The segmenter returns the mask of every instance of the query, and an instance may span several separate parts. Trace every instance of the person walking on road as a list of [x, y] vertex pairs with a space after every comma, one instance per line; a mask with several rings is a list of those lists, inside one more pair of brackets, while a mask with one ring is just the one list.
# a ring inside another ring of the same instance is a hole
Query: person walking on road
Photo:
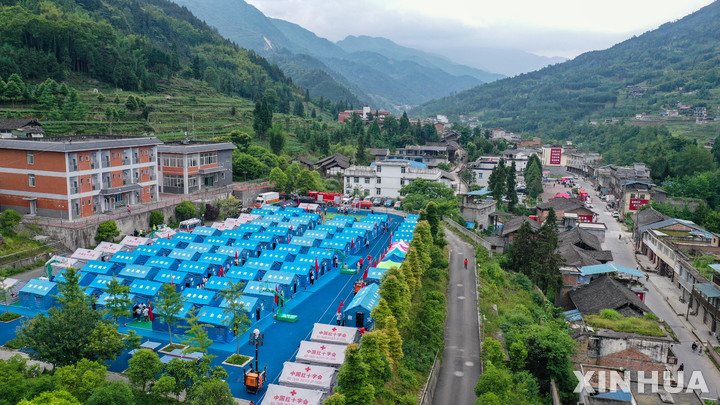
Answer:
[[465, 257], [464, 264], [465, 269], [467, 269], [468, 265], [468, 259], [466, 258]]

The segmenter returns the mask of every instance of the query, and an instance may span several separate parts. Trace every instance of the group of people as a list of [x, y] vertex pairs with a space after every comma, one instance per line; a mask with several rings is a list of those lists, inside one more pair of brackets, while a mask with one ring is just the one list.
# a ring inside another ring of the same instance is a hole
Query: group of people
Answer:
[[149, 319], [149, 309], [144, 302], [140, 304], [135, 304], [132, 309], [133, 309], [133, 313], [132, 315], [134, 319], [137, 319], [143, 321], [148, 321]]
[[702, 355], [703, 351], [703, 346], [696, 341], [694, 341], [691, 346], [692, 351], [694, 352], [698, 351], [698, 355]]

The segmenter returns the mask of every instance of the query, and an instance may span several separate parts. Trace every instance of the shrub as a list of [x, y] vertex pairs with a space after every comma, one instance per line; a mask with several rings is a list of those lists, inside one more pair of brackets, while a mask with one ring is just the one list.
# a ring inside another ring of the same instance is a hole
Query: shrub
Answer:
[[175, 216], [178, 222], [179, 222], [196, 217], [197, 213], [195, 206], [189, 201], [182, 201], [175, 209]]
[[7, 209], [0, 216], [0, 232], [11, 235], [14, 234], [14, 227], [21, 222], [22, 216], [13, 209]]
[[112, 241], [115, 237], [119, 236], [120, 232], [117, 227], [117, 224], [113, 220], [109, 221], [105, 221], [98, 226], [97, 233], [95, 237], [96, 242], [108, 241]]
[[158, 211], [152, 211], [149, 218], [149, 224], [151, 228], [155, 226], [164, 224], [165, 219], [162, 213]]
[[206, 204], [205, 206], [204, 219], [207, 220], [212, 221], [217, 219], [219, 215], [219, 209], [215, 206], [211, 204]]
[[643, 317], [644, 317], [644, 319], [655, 321], [658, 321], [658, 316], [653, 313], [647, 312], [649, 313], [645, 313]]
[[604, 309], [600, 311], [600, 316], [605, 319], [616, 320], [620, 318], [620, 316], [618, 312], [614, 310], [610, 309]]

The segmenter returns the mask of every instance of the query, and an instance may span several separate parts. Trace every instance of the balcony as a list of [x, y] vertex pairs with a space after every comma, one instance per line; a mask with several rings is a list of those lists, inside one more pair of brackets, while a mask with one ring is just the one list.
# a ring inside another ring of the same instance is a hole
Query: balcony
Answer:
[[103, 160], [103, 165], [102, 167], [104, 168], [111, 167], [111, 163], [110, 159], [107, 159]]
[[130, 163], [130, 159], [128, 158], [123, 158], [122, 161], [122, 165], [129, 165]]
[[71, 187], [70, 189], [70, 193], [73, 194], [78, 194], [79, 192], [79, 187]]

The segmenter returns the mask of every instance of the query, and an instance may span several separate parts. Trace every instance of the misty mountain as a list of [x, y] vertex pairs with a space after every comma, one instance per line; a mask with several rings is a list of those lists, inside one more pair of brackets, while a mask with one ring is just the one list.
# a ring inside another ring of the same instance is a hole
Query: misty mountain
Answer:
[[[185, 6], [201, 19], [218, 29], [219, 33], [237, 44], [254, 50], [273, 61], [291, 77], [296, 84], [308, 87], [312, 97], [325, 97], [336, 101], [345, 94], [338, 86], [346, 87], [360, 102], [373, 104], [375, 108], [403, 109], [502, 77], [475, 69], [461, 66], [421, 52], [405, 48], [386, 40], [396, 52], [359, 49], [350, 52], [296, 24], [281, 20], [268, 18], [254, 7], [241, 0], [218, 0], [211, 2], [200, 0], [174, 0], [179, 4]], [[320, 75], [315, 69], [325, 73]]]

